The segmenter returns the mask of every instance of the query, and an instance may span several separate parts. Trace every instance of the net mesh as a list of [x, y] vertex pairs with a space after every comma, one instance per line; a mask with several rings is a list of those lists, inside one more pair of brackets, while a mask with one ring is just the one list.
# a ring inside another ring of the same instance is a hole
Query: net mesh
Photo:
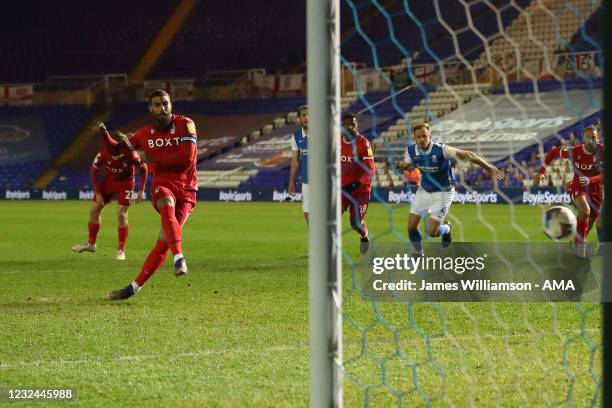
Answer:
[[[373, 141], [376, 162], [371, 203], [366, 216], [372, 251], [384, 243], [408, 242], [406, 225], [411, 189], [409, 176], [393, 169], [412, 140], [412, 125], [424, 122], [431, 123], [433, 139], [459, 148], [471, 150], [502, 168], [507, 178], [498, 184], [473, 167], [458, 162], [454, 169], [459, 194], [467, 203], [454, 203], [447, 218], [452, 224], [454, 240], [475, 242], [546, 241], [539, 225], [542, 214], [550, 203], [536, 192], [542, 185], [533, 184], [533, 175], [542, 164], [543, 154], [554, 145], [579, 143], [583, 127], [598, 123], [601, 110], [601, 77], [602, 59], [599, 22], [601, 2], [586, 0], [442, 0], [412, 1], [342, 0], [341, 47], [343, 110], [358, 113], [362, 133]], [[437, 303], [379, 302], [363, 300], [359, 266], [359, 238], [345, 217], [343, 233], [344, 288], [343, 307], [344, 396], [345, 406], [601, 406], [601, 313], [599, 303]], [[548, 193], [561, 197], [573, 169], [560, 160], [548, 169]], [[496, 193], [498, 204], [486, 203], [487, 194]], [[423, 233], [423, 240], [439, 240]]]

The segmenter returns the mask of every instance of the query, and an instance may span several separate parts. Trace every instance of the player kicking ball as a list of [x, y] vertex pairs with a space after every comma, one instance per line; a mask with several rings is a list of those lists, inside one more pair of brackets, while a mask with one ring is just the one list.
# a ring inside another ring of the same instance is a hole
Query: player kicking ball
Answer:
[[[118, 246], [116, 256], [116, 260], [126, 260], [125, 249], [129, 231], [128, 210], [132, 200], [135, 181], [135, 167], [140, 168], [140, 182], [138, 195], [136, 200], [137, 204], [143, 199], [147, 177], [147, 167], [145, 163], [140, 161], [138, 154], [134, 152], [112, 156], [107, 149], [102, 148], [95, 157], [90, 169], [90, 177], [95, 194], [91, 206], [88, 227], [89, 236], [87, 243], [72, 245], [72, 250], [79, 253], [84, 252], [95, 252], [97, 248], [96, 243], [97, 237], [101, 224], [101, 212], [115, 195], [118, 203], [117, 213], [118, 219]], [[98, 180], [98, 171], [104, 168], [104, 176], [101, 184]], [[118, 140], [121, 136], [120, 132], [113, 132], [113, 139]]]
[[349, 209], [351, 227], [360, 234], [360, 250], [362, 254], [367, 253], [369, 246], [368, 231], [365, 218], [371, 195], [371, 180], [375, 170], [374, 157], [369, 140], [359, 133], [356, 116], [352, 114], [344, 114], [342, 120], [343, 129], [341, 137], [341, 168], [342, 198], [341, 203], [342, 213]]
[[418, 227], [424, 214], [430, 214], [426, 231], [432, 237], [441, 237], [442, 247], [448, 247], [452, 241], [451, 228], [450, 224], [444, 223], [444, 219], [447, 215], [454, 197], [454, 187], [455, 181], [451, 166], [451, 159], [471, 162], [485, 169], [493, 180], [501, 180], [505, 177], [501, 171], [471, 151], [457, 149], [444, 144], [432, 143], [430, 125], [426, 123], [414, 126], [413, 133], [415, 144], [409, 145], [406, 150], [403, 161], [396, 164], [396, 170], [404, 171], [412, 164], [416, 165], [422, 174], [421, 183], [417, 190], [415, 198], [410, 210], [408, 224], [408, 232], [409, 238], [418, 255], [423, 255], [422, 237]]
[[597, 219], [597, 233], [600, 243], [603, 242], [603, 227], [600, 212], [604, 198], [602, 165], [604, 161], [605, 146], [599, 142], [599, 129], [593, 125], [583, 129], [584, 143], [576, 145], [570, 148], [564, 147], [554, 147], [547, 155], [537, 177], [539, 182], [544, 180], [546, 169], [555, 159], [560, 157], [569, 159], [572, 163], [574, 175], [572, 180], [569, 184], [568, 190], [578, 210], [576, 235], [570, 244], [579, 258], [586, 258], [586, 237]]
[[146, 259], [139, 273], [133, 281], [125, 287], [110, 293], [110, 300], [122, 300], [134, 296], [165, 261], [168, 250], [172, 251], [175, 277], [185, 275], [188, 271], [186, 260], [182, 252], [182, 228], [196, 204], [196, 194], [198, 185], [196, 169], [197, 153], [197, 140], [195, 124], [190, 118], [172, 113], [172, 105], [169, 94], [162, 90], [155, 90], [148, 96], [149, 110], [155, 123], [143, 127], [128, 138], [124, 137], [118, 142], [111, 138], [102, 123], [100, 127], [104, 145], [114, 154], [128, 154], [137, 149], [142, 149], [147, 160], [154, 166], [153, 179], [151, 185], [151, 198], [153, 206], [160, 216], [161, 228], [156, 243]]

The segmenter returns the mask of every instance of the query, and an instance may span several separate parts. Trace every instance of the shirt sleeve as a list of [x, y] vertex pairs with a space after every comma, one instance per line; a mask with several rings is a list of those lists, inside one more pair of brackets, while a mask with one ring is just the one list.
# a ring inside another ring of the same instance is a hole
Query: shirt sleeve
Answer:
[[443, 153], [444, 159], [457, 159], [457, 149], [453, 147], [449, 146], [445, 144], [442, 144], [441, 146]]
[[408, 164], [411, 164], [412, 162], [412, 160], [409, 154], [408, 147], [407, 147], [404, 154], [404, 162]]
[[604, 178], [604, 174], [602, 173], [599, 174], [589, 178], [589, 184], [598, 184], [603, 182]]
[[142, 129], [140, 129], [133, 134], [128, 139], [129, 144], [132, 146], [131, 150], [134, 150], [142, 147], [141, 144], [141, 135], [144, 133]]
[[543, 167], [542, 165], [537, 173], [541, 174], [545, 174], [546, 170], [546, 166], [549, 166], [555, 159], [559, 157], [564, 158], [569, 158], [570, 153], [567, 147], [553, 147], [548, 153], [545, 158]]
[[144, 131], [141, 129], [136, 132], [124, 142], [118, 142], [113, 139], [107, 131], [102, 132], [102, 140], [103, 144], [108, 150], [112, 155], [123, 154], [129, 155], [133, 151], [140, 147], [140, 134]]
[[363, 139], [361, 156], [362, 158], [362, 163], [366, 166], [367, 170], [367, 182], [371, 184], [371, 177], [375, 172], [375, 165], [374, 156], [370, 141], [364, 137]]
[[364, 162], [367, 160], [374, 162], [374, 157], [372, 148], [370, 143], [369, 140], [368, 140], [364, 138], [364, 140], [362, 144], [362, 159]]
[[187, 135], [181, 138], [181, 142], [197, 143], [197, 135], [195, 123], [190, 119], [186, 117], [186, 123]]
[[291, 136], [291, 151], [299, 151], [299, 149], [295, 140], [295, 136], [293, 133]]

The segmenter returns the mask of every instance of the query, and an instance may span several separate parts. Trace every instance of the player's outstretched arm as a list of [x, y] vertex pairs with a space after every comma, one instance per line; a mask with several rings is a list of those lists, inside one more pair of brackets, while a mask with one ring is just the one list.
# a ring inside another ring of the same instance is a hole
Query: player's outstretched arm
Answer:
[[556, 159], [560, 157], [563, 158], [569, 158], [569, 152], [568, 148], [555, 146], [549, 151], [545, 157], [544, 165], [540, 167], [538, 173], [535, 177], [538, 182], [544, 182], [544, 176], [546, 172], [546, 166], [550, 166], [551, 163]]
[[130, 142], [127, 136], [120, 132], [116, 132], [116, 136], [115, 136], [118, 140], [113, 139], [113, 138], [108, 131], [104, 123], [100, 122], [98, 125], [98, 127], [102, 137], [102, 142], [109, 151], [114, 155], [120, 154], [124, 154], [128, 155], [135, 150], [134, 146]]
[[471, 162], [479, 166], [489, 173], [490, 178], [500, 180], [504, 179], [504, 173], [495, 166], [489, 163], [485, 160], [473, 152], [466, 150], [455, 149], [455, 155], [458, 159]]

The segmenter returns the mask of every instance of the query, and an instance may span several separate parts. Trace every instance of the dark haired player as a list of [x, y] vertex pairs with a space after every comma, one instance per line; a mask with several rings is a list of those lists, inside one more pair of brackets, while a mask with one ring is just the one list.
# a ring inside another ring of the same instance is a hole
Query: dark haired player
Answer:
[[550, 165], [556, 158], [568, 158], [572, 163], [574, 176], [567, 189], [578, 210], [576, 235], [571, 244], [580, 258], [586, 258], [586, 237], [597, 219], [596, 229], [599, 241], [603, 243], [603, 227], [600, 214], [604, 198], [603, 181], [603, 174], [602, 170], [605, 152], [604, 145], [599, 142], [599, 130], [594, 125], [584, 128], [584, 143], [575, 145], [571, 148], [565, 147], [554, 147], [545, 158], [544, 165], [540, 168], [538, 178], [543, 181], [546, 170], [546, 166]]
[[111, 300], [127, 299], [136, 293], [164, 262], [169, 248], [172, 253], [174, 262], [175, 276], [187, 274], [187, 264], [181, 248], [182, 227], [196, 204], [197, 178], [196, 168], [197, 154], [197, 137], [194, 122], [188, 117], [172, 114], [172, 105], [169, 94], [162, 90], [155, 90], [149, 96], [149, 109], [154, 119], [154, 124], [144, 126], [128, 138], [124, 138], [119, 142], [112, 139], [102, 123], [100, 125], [103, 143], [114, 154], [122, 153], [127, 154], [137, 149], [142, 149], [148, 161], [154, 165], [154, 173], [151, 185], [151, 197], [154, 208], [160, 213], [161, 227], [156, 244], [146, 259], [141, 271], [134, 281], [122, 289], [110, 293]]
[[371, 181], [375, 171], [374, 158], [370, 142], [367, 138], [359, 133], [357, 118], [352, 114], [345, 114], [342, 118], [341, 153], [342, 213], [349, 209], [351, 227], [360, 234], [360, 253], [366, 253], [369, 248], [368, 230], [365, 220], [365, 216], [369, 204], [371, 192]]

